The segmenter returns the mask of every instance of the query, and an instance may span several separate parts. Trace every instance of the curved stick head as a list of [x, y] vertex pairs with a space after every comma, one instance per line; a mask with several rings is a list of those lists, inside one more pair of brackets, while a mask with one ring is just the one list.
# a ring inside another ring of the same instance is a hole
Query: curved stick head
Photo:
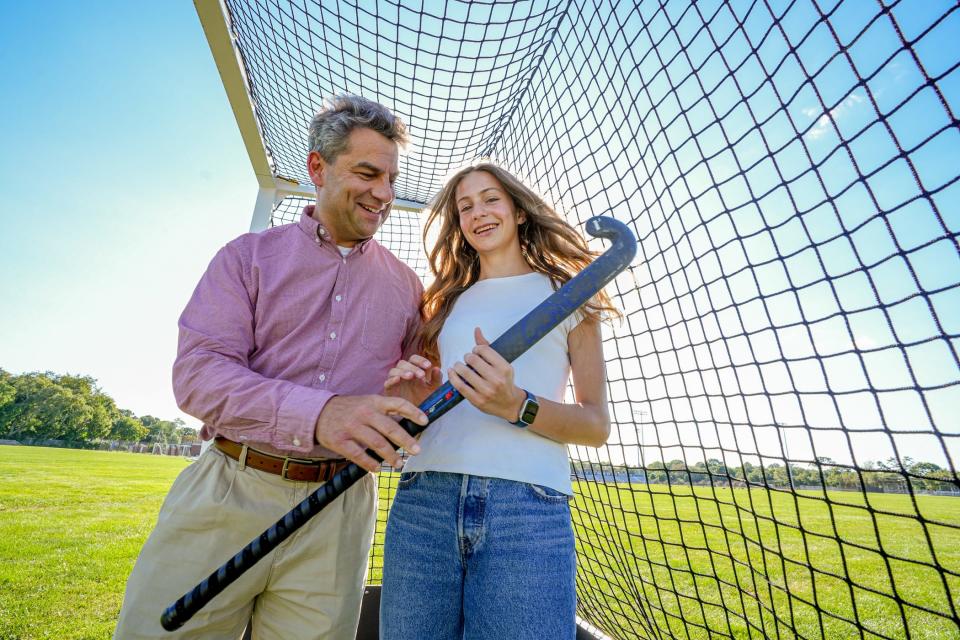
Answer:
[[619, 251], [630, 253], [626, 263], [631, 261], [636, 252], [636, 238], [626, 224], [609, 216], [595, 216], [587, 220], [585, 227], [587, 232], [592, 236], [609, 240]]

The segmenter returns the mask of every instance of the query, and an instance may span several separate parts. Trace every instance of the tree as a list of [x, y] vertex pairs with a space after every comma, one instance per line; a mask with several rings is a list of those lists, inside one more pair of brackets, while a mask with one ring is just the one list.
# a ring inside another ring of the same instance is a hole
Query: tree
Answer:
[[147, 429], [139, 419], [130, 410], [123, 409], [118, 411], [114, 417], [109, 436], [109, 439], [132, 442], [138, 442], [144, 438], [147, 434]]
[[0, 429], [10, 437], [19, 438], [83, 440], [91, 428], [97, 430], [106, 418], [106, 409], [97, 402], [89, 402], [80, 389], [78, 393], [68, 386], [59, 384], [59, 379], [52, 373], [32, 373], [14, 377], [13, 382], [16, 392], [15, 400], [0, 408]]
[[13, 383], [13, 376], [5, 370], [0, 369], [0, 409], [13, 402], [16, 396], [16, 389]]
[[703, 461], [697, 461], [692, 467], [688, 467], [690, 472], [689, 479], [693, 484], [708, 484], [709, 480], [708, 469], [706, 465]]
[[157, 442], [165, 444], [174, 444], [180, 442], [180, 436], [178, 430], [186, 424], [178, 418], [172, 421], [163, 420], [150, 415], [146, 415], [139, 418], [147, 430], [147, 434], [143, 441], [150, 442]]
[[773, 463], [764, 467], [765, 480], [768, 486], [777, 487], [785, 487], [789, 486], [789, 480], [785, 466], [778, 463]]
[[690, 478], [687, 469], [686, 463], [681, 460], [676, 459], [671, 461], [667, 464], [669, 479], [670, 484], [690, 484]]
[[102, 439], [133, 441], [150, 441], [167, 443], [193, 442], [198, 439], [197, 430], [188, 427], [180, 418], [169, 421], [150, 416], [139, 418], [131, 411], [118, 408], [114, 400], [100, 389], [95, 379], [85, 375], [42, 373], [37, 372], [14, 375], [0, 368], [0, 436], [23, 440], [63, 440], [73, 442], [89, 442]]
[[89, 376], [75, 376], [67, 374], [60, 376], [53, 376], [55, 383], [71, 392], [74, 401], [77, 405], [78, 416], [82, 417], [64, 425], [63, 433], [58, 437], [71, 441], [86, 441], [104, 438], [109, 434], [117, 408], [115, 402], [98, 387], [95, 379]]
[[649, 483], [665, 483], [667, 479], [664, 462], [657, 460], [650, 463], [647, 467], [647, 478]]
[[[191, 427], [181, 426], [177, 430], [177, 434], [180, 443], [193, 443], [199, 441], [199, 432], [195, 429]], [[179, 419], [175, 419], [174, 423], [180, 422], [181, 425], [184, 425]]]
[[706, 461], [706, 465], [710, 473], [715, 476], [724, 476], [729, 475], [729, 471], [724, 462], [713, 458], [711, 458]]
[[[939, 465], [929, 462], [915, 462], [909, 467], [908, 472], [914, 476], [920, 476], [919, 478], [911, 477], [909, 479], [914, 489], [939, 490], [950, 490], [956, 488], [957, 481], [948, 470], [943, 469]], [[949, 483], [953, 483], [952, 487]]]

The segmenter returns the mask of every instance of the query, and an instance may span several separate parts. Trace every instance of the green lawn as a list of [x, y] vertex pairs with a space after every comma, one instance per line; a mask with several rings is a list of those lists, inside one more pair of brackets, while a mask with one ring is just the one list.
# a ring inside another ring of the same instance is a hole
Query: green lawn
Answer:
[[609, 630], [637, 629], [636, 633], [618, 631], [616, 637], [646, 637], [643, 628], [670, 629], [677, 638], [859, 638], [890, 637], [919, 639], [960, 638], [954, 611], [960, 611], [960, 580], [948, 575], [945, 581], [937, 566], [960, 574], [960, 498], [918, 495], [915, 507], [909, 495], [841, 493], [802, 492], [798, 495], [760, 489], [722, 489], [634, 485], [608, 486], [580, 482], [573, 512], [578, 539], [580, 602], [596, 625]]
[[154, 523], [163, 498], [176, 475], [189, 463], [184, 458], [47, 448], [0, 446], [0, 638], [6, 640], [44, 638], [110, 638], [122, 599], [125, 582], [141, 546]]
[[[950, 610], [960, 610], [960, 581], [948, 575], [947, 587], [935, 565], [960, 574], [960, 498], [918, 496], [919, 515], [909, 496], [870, 494], [868, 503], [857, 493], [789, 494], [761, 491], [676, 488], [579, 483], [573, 516], [578, 535], [580, 605], [589, 618], [618, 638], [663, 637], [696, 638], [875, 638], [935, 638], [960, 638]], [[42, 448], [0, 446], [0, 639], [53, 638], [109, 638], [121, 602], [124, 582], [170, 483], [188, 461], [173, 457]], [[379, 582], [383, 520], [397, 474], [380, 475], [381, 511], [369, 581]], [[841, 619], [859, 619], [865, 633], [855, 625]], [[900, 556], [888, 566], [883, 556]]]

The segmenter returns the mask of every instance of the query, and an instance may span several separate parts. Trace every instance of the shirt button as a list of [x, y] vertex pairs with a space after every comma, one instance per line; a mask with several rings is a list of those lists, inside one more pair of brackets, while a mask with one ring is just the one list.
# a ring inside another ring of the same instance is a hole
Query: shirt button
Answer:
[[329, 335], [329, 336], [331, 339], [335, 339], [336, 337], [336, 332], [331, 332]]
[[335, 302], [336, 300], [338, 302], [342, 300], [342, 296], [339, 294], [335, 296]]
[[321, 241], [319, 237], [317, 237], [316, 239], [315, 237], [315, 242], [318, 243], [322, 242]]
[[292, 444], [295, 446], [300, 446], [300, 441], [297, 437], [292, 440]]
[[326, 229], [322, 227], [318, 227], [318, 231], [319, 235], [324, 236], [328, 233], [327, 232]]
[[325, 381], [325, 374], [320, 374], [318, 377], [318, 381], [321, 382]]

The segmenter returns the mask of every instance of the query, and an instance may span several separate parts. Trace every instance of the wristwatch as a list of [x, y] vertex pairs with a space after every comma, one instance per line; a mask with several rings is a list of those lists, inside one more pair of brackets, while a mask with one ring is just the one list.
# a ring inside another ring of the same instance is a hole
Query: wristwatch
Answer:
[[518, 428], [526, 428], [533, 423], [539, 410], [539, 402], [533, 394], [524, 389], [523, 391], [526, 393], [526, 398], [521, 406], [518, 421], [511, 423]]

